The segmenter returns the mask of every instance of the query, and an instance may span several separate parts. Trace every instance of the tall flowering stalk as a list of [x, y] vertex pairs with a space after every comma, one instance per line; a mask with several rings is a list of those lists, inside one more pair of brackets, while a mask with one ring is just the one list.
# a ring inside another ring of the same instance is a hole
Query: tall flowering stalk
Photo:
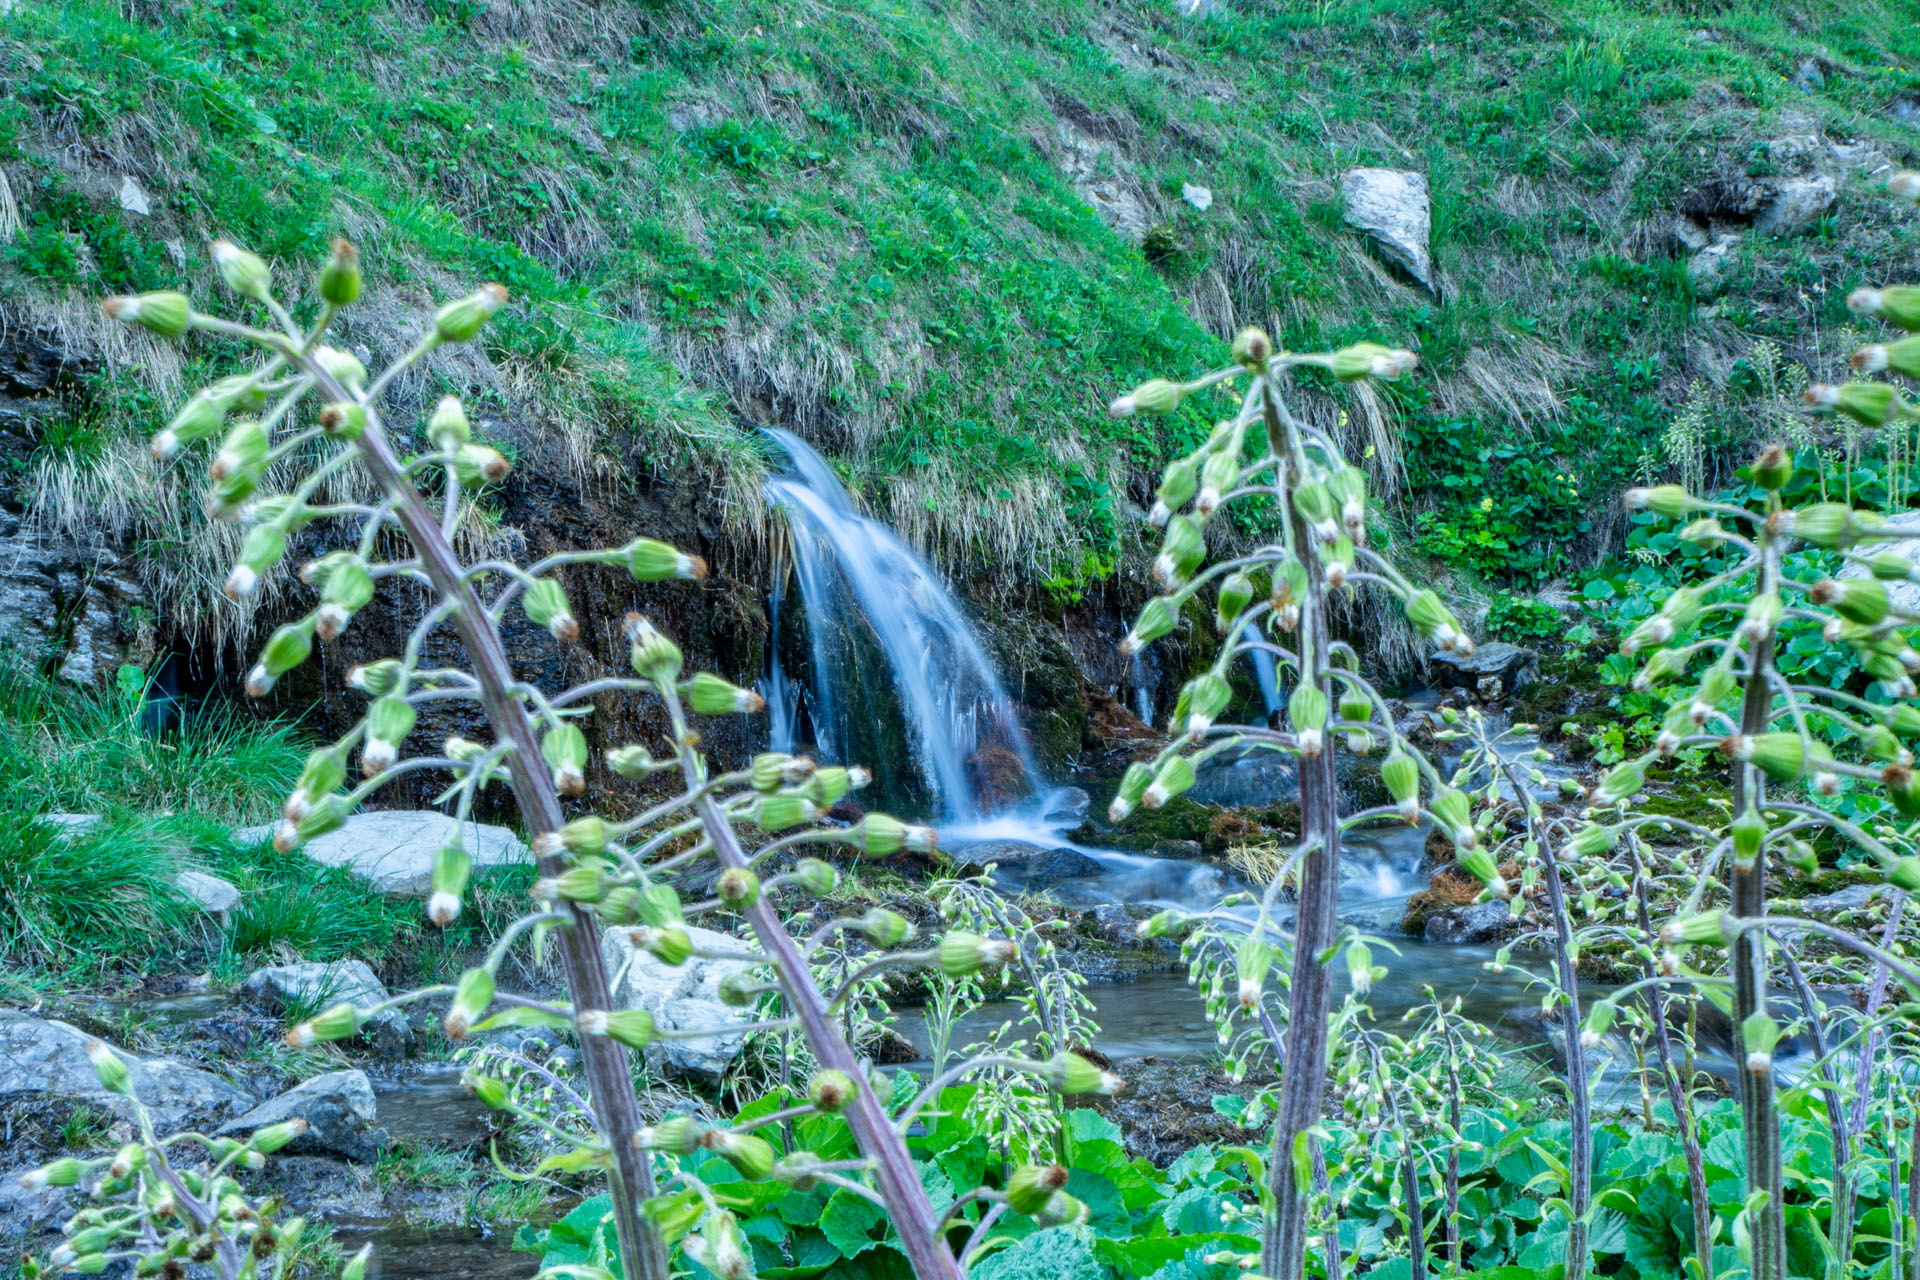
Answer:
[[[933, 831], [873, 813], [851, 827], [822, 827], [815, 821], [865, 775], [783, 754], [761, 755], [745, 770], [715, 774], [699, 751], [692, 717], [758, 712], [759, 697], [707, 672], [685, 674], [680, 649], [644, 616], [624, 620], [632, 672], [549, 694], [514, 672], [500, 630], [515, 609], [569, 647], [582, 633], [562, 577], [579, 566], [613, 566], [641, 582], [705, 576], [699, 558], [643, 536], [616, 548], [557, 554], [532, 565], [462, 559], [453, 543], [464, 499], [507, 476], [507, 459], [477, 439], [458, 399], [445, 398], [422, 426], [425, 451], [403, 458], [385, 424], [380, 401], [396, 376], [442, 345], [473, 341], [508, 299], [495, 284], [439, 309], [414, 347], [378, 374], [324, 341], [331, 323], [362, 291], [358, 253], [340, 241], [316, 280], [305, 323], [277, 294], [266, 262], [223, 240], [212, 247], [218, 273], [260, 323], [201, 312], [179, 292], [110, 299], [108, 313], [172, 339], [193, 333], [230, 338], [261, 353], [254, 366], [195, 394], [154, 439], [155, 456], [168, 461], [202, 441], [214, 442], [207, 472], [209, 515], [249, 525], [226, 591], [247, 598], [308, 530], [355, 534], [300, 570], [318, 594], [312, 610], [271, 634], [246, 682], [260, 696], [373, 604], [380, 584], [394, 578], [426, 587], [432, 603], [398, 655], [354, 669], [348, 681], [370, 698], [365, 718], [341, 740], [313, 752], [289, 800], [274, 842], [285, 851], [341, 825], [357, 805], [394, 779], [422, 770], [452, 775], [446, 798], [464, 820], [484, 787], [505, 781], [529, 832], [540, 871], [532, 906], [457, 983], [408, 993], [391, 1002], [444, 1001], [446, 1033], [455, 1040], [503, 1026], [546, 1025], [577, 1035], [597, 1136], [551, 1161], [607, 1176], [620, 1271], [629, 1280], [667, 1280], [671, 1246], [726, 1280], [753, 1274], [750, 1248], [731, 1212], [702, 1187], [661, 1194], [653, 1158], [711, 1150], [749, 1178], [843, 1186], [879, 1205], [921, 1280], [961, 1277], [957, 1250], [984, 1216], [1014, 1210], [1051, 1223], [1085, 1218], [1057, 1166], [1015, 1170], [1005, 1187], [958, 1189], [936, 1208], [911, 1159], [903, 1135], [943, 1086], [981, 1069], [1021, 1071], [1060, 1093], [1110, 1092], [1119, 1082], [1070, 1052], [970, 1058], [908, 1099], [855, 1054], [839, 1011], [885, 965], [936, 966], [956, 978], [1015, 959], [1014, 943], [957, 928], [914, 950], [909, 922], [882, 908], [791, 936], [778, 904], [832, 891], [838, 873], [808, 850], [833, 843], [876, 857], [933, 846]], [[862, 1158], [832, 1165], [755, 1132], [682, 1120], [643, 1125], [627, 1055], [661, 1038], [711, 1036], [715, 1028], [670, 1030], [612, 1000], [602, 930], [625, 930], [632, 946], [671, 966], [701, 955], [741, 962], [720, 997], [742, 1008], [777, 990], [789, 1015], [749, 1029], [802, 1033], [819, 1068], [780, 1117], [822, 1113], [845, 1118]], [[641, 743], [602, 744], [599, 765], [628, 780], [667, 782], [671, 795], [630, 817], [602, 816], [582, 808], [595, 756], [578, 722], [596, 703], [625, 696], [656, 699], [672, 725], [663, 756]], [[491, 744], [451, 738], [437, 754], [406, 754], [420, 705], [445, 699], [478, 704], [495, 734]], [[563, 1005], [509, 993], [496, 986], [500, 963], [526, 938], [559, 953], [569, 998]], [[444, 925], [460, 912], [470, 861], [457, 840], [438, 855], [427, 915]], [[840, 937], [863, 936], [875, 952], [838, 990], [825, 990], [811, 962]], [[340, 1004], [290, 1031], [295, 1045], [355, 1035], [372, 1012]], [[717, 953], [696, 948], [687, 920], [716, 912], [746, 921], [749, 939]], [[450, 627], [465, 648], [467, 667], [430, 668], [421, 660], [429, 635]], [[471, 1084], [490, 1106], [522, 1109], [504, 1081], [476, 1075]], [[367, 498], [332, 498], [355, 470], [370, 483]], [[270, 471], [298, 475], [288, 492], [264, 493]], [[683, 905], [681, 887], [711, 882], [713, 897]]]
[[[1151, 381], [1113, 403], [1115, 414], [1165, 415], [1208, 389], [1247, 383], [1235, 409], [1198, 450], [1166, 467], [1151, 519], [1167, 531], [1153, 570], [1166, 593], [1147, 602], [1121, 648], [1129, 654], [1174, 630], [1188, 604], [1210, 588], [1215, 622], [1227, 642], [1214, 665], [1182, 688], [1170, 725], [1175, 741], [1152, 763], [1131, 766], [1113, 802], [1112, 818], [1122, 821], [1136, 806], [1157, 807], [1194, 784], [1197, 769], [1222, 752], [1276, 751], [1296, 761], [1301, 811], [1301, 838], [1250, 921], [1220, 912], [1199, 920], [1164, 912], [1145, 926], [1153, 934], [1199, 924], [1234, 955], [1237, 1010], [1221, 1011], [1225, 1039], [1240, 1019], [1247, 1026], [1239, 1050], [1261, 1043], [1284, 1049], [1259, 1272], [1276, 1280], [1302, 1277], [1315, 1227], [1310, 1214], [1328, 1074], [1333, 964], [1344, 949], [1354, 972], [1372, 972], [1364, 946], [1342, 938], [1335, 916], [1341, 831], [1356, 824], [1433, 819], [1454, 840], [1462, 865], [1502, 897], [1508, 892], [1480, 838], [1471, 801], [1397, 734], [1380, 693], [1359, 673], [1357, 656], [1331, 633], [1328, 601], [1365, 583], [1393, 594], [1418, 632], [1443, 647], [1469, 652], [1472, 645], [1435, 592], [1410, 583], [1367, 546], [1367, 480], [1329, 437], [1292, 415], [1285, 386], [1293, 370], [1322, 369], [1342, 382], [1401, 378], [1417, 364], [1412, 353], [1367, 343], [1328, 353], [1277, 352], [1265, 332], [1248, 328], [1233, 343], [1234, 364], [1187, 383]], [[1231, 702], [1228, 668], [1256, 646], [1286, 667], [1292, 688], [1283, 722], [1274, 727], [1217, 724]], [[1203, 567], [1207, 523], [1234, 502], [1264, 504], [1275, 516], [1274, 540], [1250, 553]], [[1392, 804], [1342, 816], [1335, 768], [1337, 749], [1368, 756], [1385, 747], [1379, 767]], [[1284, 883], [1298, 886], [1290, 929], [1278, 895]], [[1269, 992], [1268, 977], [1276, 965], [1287, 965], [1284, 998]]]

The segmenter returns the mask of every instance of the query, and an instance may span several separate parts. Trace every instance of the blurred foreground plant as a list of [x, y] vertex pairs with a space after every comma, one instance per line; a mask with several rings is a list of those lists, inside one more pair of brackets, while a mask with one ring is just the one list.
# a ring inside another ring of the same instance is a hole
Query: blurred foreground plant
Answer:
[[[366, 610], [389, 578], [424, 586], [432, 602], [398, 655], [353, 669], [347, 681], [370, 699], [365, 719], [343, 739], [313, 752], [288, 801], [275, 844], [285, 851], [341, 825], [357, 805], [392, 780], [423, 769], [452, 775], [444, 798], [464, 821], [482, 789], [499, 780], [510, 786], [540, 865], [533, 910], [506, 928], [484, 961], [452, 984], [406, 993], [389, 1004], [444, 1000], [451, 1039], [516, 1025], [566, 1028], [578, 1036], [595, 1137], [548, 1156], [546, 1167], [607, 1175], [619, 1273], [628, 1280], [666, 1280], [672, 1244], [719, 1277], [752, 1275], [754, 1261], [732, 1212], [682, 1164], [668, 1193], [656, 1184], [655, 1159], [711, 1151], [748, 1179], [839, 1183], [882, 1209], [916, 1274], [926, 1280], [963, 1274], [958, 1255], [982, 1214], [1008, 1205], [1047, 1221], [1075, 1221], [1086, 1209], [1063, 1191], [1065, 1170], [1016, 1171], [1005, 1188], [955, 1188], [937, 1211], [908, 1153], [903, 1135], [945, 1082], [987, 1068], [1024, 1072], [1060, 1094], [1111, 1091], [1119, 1082], [1064, 1050], [1038, 1061], [1011, 1054], [971, 1059], [913, 1099], [890, 1099], [892, 1081], [856, 1056], [840, 1023], [840, 1006], [887, 964], [935, 965], [954, 978], [1014, 960], [1015, 943], [953, 928], [924, 949], [901, 950], [914, 931], [898, 914], [879, 908], [792, 937], [776, 904], [830, 893], [838, 873], [806, 849], [836, 843], [876, 857], [933, 846], [933, 831], [873, 813], [848, 829], [813, 824], [865, 775], [777, 753], [716, 776], [700, 753], [689, 716], [759, 711], [759, 697], [706, 672], [685, 674], [680, 649], [641, 615], [624, 620], [632, 671], [548, 695], [511, 669], [500, 630], [514, 608], [568, 647], [582, 632], [560, 574], [573, 566], [614, 566], [638, 581], [703, 578], [706, 565], [676, 548], [642, 536], [614, 549], [557, 554], [526, 567], [504, 560], [464, 561], [453, 544], [465, 500], [508, 474], [507, 459], [476, 439], [460, 401], [444, 398], [422, 426], [423, 453], [402, 457], [381, 416], [380, 399], [396, 377], [442, 344], [471, 342], [508, 299], [496, 284], [440, 308], [414, 347], [378, 374], [324, 340], [333, 318], [361, 292], [359, 255], [343, 240], [319, 273], [304, 323], [277, 293], [264, 260], [220, 240], [212, 255], [224, 282], [263, 323], [215, 317], [175, 292], [109, 300], [108, 313], [172, 339], [195, 333], [229, 337], [262, 353], [259, 362], [194, 394], [152, 442], [162, 461], [210, 441], [208, 514], [249, 526], [226, 593], [246, 599], [308, 529], [358, 526], [355, 538], [300, 569], [318, 595], [312, 610], [271, 634], [246, 680], [258, 697]], [[603, 928], [628, 929], [633, 947], [673, 966], [697, 955], [744, 962], [719, 994], [741, 1008], [775, 992], [785, 1012], [748, 1030], [801, 1032], [817, 1069], [781, 1116], [844, 1116], [860, 1155], [829, 1166], [804, 1149], [779, 1150], [756, 1126], [709, 1126], [686, 1117], [642, 1125], [627, 1053], [669, 1036], [699, 1039], [721, 1028], [659, 1028], [645, 1010], [617, 1007], [599, 936]], [[664, 756], [639, 743], [604, 745], [603, 766], [625, 779], [670, 781], [677, 790], [641, 813], [621, 819], [564, 807], [585, 793], [594, 756], [578, 721], [604, 699], [654, 697], [672, 725]], [[512, 946], [524, 939], [559, 952], [570, 1000], [561, 1005], [499, 991], [495, 979]], [[445, 699], [479, 705], [495, 734], [491, 744], [451, 738], [437, 754], [405, 755], [420, 705]], [[460, 913], [470, 860], [458, 840], [439, 852], [427, 914], [443, 926]], [[812, 962], [825, 945], [858, 934], [877, 949], [836, 991], [825, 990]], [[352, 1037], [374, 1012], [341, 1004], [292, 1029], [292, 1044]], [[744, 917], [752, 942], [718, 951], [697, 948], [686, 922], [708, 912]], [[538, 1118], [506, 1081], [472, 1075], [479, 1097], [530, 1124]], [[467, 668], [428, 668], [422, 659], [429, 636], [450, 627], [466, 650]], [[680, 888], [711, 883], [711, 896], [683, 906]], [[270, 473], [297, 477], [287, 492], [265, 492]]]

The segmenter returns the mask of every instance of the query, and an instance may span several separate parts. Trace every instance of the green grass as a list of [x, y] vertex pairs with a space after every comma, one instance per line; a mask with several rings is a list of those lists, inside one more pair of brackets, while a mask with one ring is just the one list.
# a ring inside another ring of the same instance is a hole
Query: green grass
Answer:
[[[212, 292], [201, 239], [225, 231], [301, 274], [343, 228], [365, 243], [378, 311], [355, 336], [388, 341], [395, 315], [482, 277], [503, 280], [521, 303], [490, 335], [490, 369], [439, 368], [486, 409], [528, 414], [608, 481], [688, 477], [718, 489], [733, 532], [752, 531], [763, 459], [746, 425], [770, 416], [828, 445], [854, 488], [911, 535], [955, 561], [990, 560], [1064, 591], [1114, 570], [1150, 467], [1190, 443], [1220, 404], [1203, 401], [1165, 424], [1108, 421], [1105, 400], [1142, 378], [1209, 366], [1234, 323], [1258, 320], [1295, 348], [1379, 337], [1420, 347], [1426, 379], [1385, 409], [1441, 469], [1503, 469], [1448, 441], [1509, 439], [1605, 494], [1649, 451], [1709, 352], [1765, 335], [1795, 343], [1842, 318], [1840, 298], [1889, 262], [1890, 222], [1859, 183], [1846, 184], [1834, 223], [1798, 240], [1749, 244], [1735, 298], [1708, 313], [1649, 237], [1687, 185], [1775, 167], [1763, 144], [1802, 111], [1837, 135], [1910, 148], [1887, 106], [1916, 85], [1920, 31], [1891, 0], [1822, 0], [1788, 15], [1760, 0], [1700, 6], [1591, 0], [1554, 5], [1413, 0], [1235, 5], [1205, 23], [1179, 20], [1162, 0], [1047, 0], [974, 9], [778, 0], [506, 8], [264, 0], [126, 12], [102, 1], [28, 2], [0, 26], [0, 70], [17, 89], [0, 108], [0, 157], [15, 175], [26, 225], [6, 257], [42, 290], [84, 293], [165, 284]], [[1338, 174], [1352, 164], [1421, 168], [1432, 181], [1439, 300], [1389, 281], [1341, 222]], [[155, 217], [125, 218], [104, 192], [81, 196], [56, 130], [93, 138], [148, 181]], [[1138, 245], [1102, 221], [1067, 174], [1063, 129], [1084, 149], [1092, 176], [1130, 191], [1150, 226]], [[52, 446], [80, 458], [152, 417], [108, 408], [77, 419]], [[1445, 556], [1468, 513], [1413, 470], [1407, 504], [1443, 517], [1424, 549]], [[1813, 93], [1789, 83], [1808, 56], [1827, 68]], [[1204, 215], [1179, 199], [1185, 181], [1214, 191]], [[210, 370], [209, 349], [193, 348], [184, 377]], [[113, 402], [142, 383], [121, 370]]]
[[[212, 703], [155, 733], [142, 724], [137, 678], [105, 692], [68, 687], [37, 674], [15, 652], [0, 652], [0, 962], [17, 982], [29, 968], [80, 979], [107, 970], [135, 974], [208, 968], [227, 980], [260, 963], [357, 957], [406, 977], [432, 981], [461, 968], [461, 959], [522, 903], [532, 870], [514, 869], [478, 876], [462, 919], [444, 932], [426, 926], [418, 902], [382, 898], [343, 869], [319, 867], [301, 855], [232, 841], [234, 825], [257, 823], [276, 814], [308, 748], [292, 725], [251, 722], [224, 703]], [[219, 874], [243, 892], [225, 929], [204, 916], [172, 887], [177, 872], [191, 868]], [[39, 819], [44, 813], [98, 813], [103, 821], [75, 839]]]

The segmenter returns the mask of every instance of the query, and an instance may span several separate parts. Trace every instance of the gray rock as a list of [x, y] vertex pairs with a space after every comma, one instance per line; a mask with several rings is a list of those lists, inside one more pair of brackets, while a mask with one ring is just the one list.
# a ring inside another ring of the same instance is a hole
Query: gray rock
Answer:
[[1346, 222], [1372, 238], [1384, 256], [1430, 292], [1437, 292], [1429, 248], [1431, 209], [1427, 179], [1422, 173], [1378, 168], [1353, 168], [1342, 175]]
[[1050, 850], [1042, 857], [1029, 864], [1025, 874], [1027, 885], [1035, 887], [1043, 887], [1063, 881], [1100, 874], [1104, 869], [1100, 863], [1087, 855], [1071, 849]]
[[[311, 860], [327, 867], [346, 867], [387, 895], [420, 896], [430, 891], [435, 854], [458, 835], [476, 870], [532, 862], [528, 848], [507, 828], [476, 823], [460, 824], [447, 815], [434, 811], [394, 811], [357, 812], [338, 828], [307, 843], [301, 849]], [[234, 831], [233, 838], [236, 844], [251, 845], [273, 838], [273, 826], [259, 826]]]
[[0, 1173], [0, 1243], [12, 1253], [43, 1252], [45, 1248], [39, 1242], [43, 1237], [50, 1241], [59, 1236], [61, 1223], [73, 1210], [78, 1188], [23, 1187], [19, 1180], [39, 1166], [26, 1166]]
[[1824, 173], [1806, 177], [1772, 179], [1767, 195], [1754, 219], [1755, 229], [1762, 234], [1777, 236], [1791, 235], [1811, 225], [1834, 204], [1836, 196], [1834, 179]]
[[1831, 145], [1831, 152], [1834, 159], [1841, 167], [1861, 172], [1870, 179], [1881, 179], [1888, 175], [1893, 166], [1888, 154], [1869, 140], [1847, 143], [1835, 143]]
[[[344, 1001], [367, 1014], [390, 997], [385, 987], [364, 961], [350, 960], [330, 963], [308, 962], [258, 969], [247, 977], [241, 988], [248, 998], [270, 1009], [285, 1009], [293, 1005], [310, 1014]], [[400, 1009], [387, 1009], [373, 1014], [368, 1030], [382, 1054], [401, 1055], [411, 1046], [412, 1031]]]
[[1197, 859], [1205, 856], [1204, 848], [1199, 841], [1187, 839], [1169, 839], [1156, 840], [1149, 851], [1153, 857], [1172, 859]]
[[1802, 900], [1798, 914], [1816, 918], [1830, 917], [1844, 913], [1861, 911], [1869, 906], [1875, 894], [1875, 886], [1862, 884], [1849, 886], [1828, 894], [1814, 896]]
[[1097, 938], [1110, 944], [1129, 948], [1142, 945], [1142, 941], [1135, 932], [1135, 923], [1124, 906], [1113, 903], [1094, 906], [1088, 913], [1088, 930]]
[[1010, 870], [1024, 870], [1052, 851], [1048, 847], [1011, 839], [996, 839], [943, 849], [957, 866], [968, 869], [982, 869], [991, 863]]
[[[602, 935], [602, 958], [613, 980], [611, 994], [615, 1008], [648, 1010], [659, 1028], [685, 1031], [711, 1029], [715, 1034], [692, 1039], [656, 1039], [643, 1051], [650, 1068], [717, 1082], [744, 1048], [752, 1011], [722, 1004], [718, 996], [719, 985], [729, 974], [748, 967], [745, 961], [695, 958], [672, 968], [632, 943], [630, 929], [612, 928]], [[687, 931], [696, 949], [742, 953], [752, 949], [745, 941], [689, 924]]]
[[219, 1136], [245, 1135], [261, 1128], [299, 1118], [306, 1120], [309, 1130], [283, 1149], [290, 1154], [332, 1154], [367, 1163], [376, 1157], [386, 1135], [376, 1128], [377, 1104], [371, 1081], [363, 1071], [351, 1069], [329, 1072], [309, 1080], [230, 1121], [217, 1131]]
[[224, 925], [234, 907], [238, 905], [241, 895], [237, 887], [218, 876], [195, 870], [185, 870], [176, 874], [173, 881], [174, 888], [186, 899]]
[[75, 840], [90, 834], [104, 821], [101, 815], [77, 813], [46, 813], [38, 816], [37, 821], [44, 826], [55, 829], [60, 838], [67, 840]]
[[[1907, 580], [1884, 582], [1890, 606], [1896, 611], [1906, 613], [1920, 613], [1920, 581]], [[1861, 550], [1869, 556], [1890, 550], [1902, 556], [1913, 566], [1913, 572], [1920, 576], [1920, 538], [1902, 537], [1864, 546]], [[1920, 533], [1920, 512], [1903, 512], [1888, 517], [1886, 522], [1888, 529]], [[1849, 561], [1835, 576], [1841, 580], [1871, 576], [1869, 566]]]
[[1493, 698], [1529, 685], [1538, 679], [1538, 654], [1533, 650], [1505, 642], [1495, 641], [1476, 647], [1472, 653], [1464, 656], [1452, 651], [1435, 652], [1429, 660], [1436, 683], [1444, 688], [1462, 688], [1474, 690], [1484, 697]]
[[[85, 1047], [96, 1038], [64, 1022], [38, 1019], [13, 1011], [0, 1011], [0, 1110], [44, 1096], [73, 1106], [88, 1105], [131, 1123], [136, 1116], [133, 1100], [102, 1087]], [[128, 1065], [133, 1094], [149, 1108], [161, 1133], [219, 1123], [254, 1106], [256, 1097], [210, 1073], [170, 1059], [142, 1059], [112, 1045], [107, 1046]]]
[[1423, 936], [1431, 943], [1468, 944], [1491, 942], [1510, 930], [1513, 922], [1508, 904], [1498, 899], [1436, 913], [1426, 919]]
[[1091, 796], [1082, 787], [1066, 786], [1055, 789], [1047, 796], [1042, 821], [1064, 825], [1076, 823], [1084, 819], [1091, 804]]
[[1129, 170], [1123, 155], [1070, 120], [1057, 121], [1051, 150], [1063, 174], [1102, 220], [1123, 238], [1136, 245], [1142, 242], [1156, 218], [1138, 181]]

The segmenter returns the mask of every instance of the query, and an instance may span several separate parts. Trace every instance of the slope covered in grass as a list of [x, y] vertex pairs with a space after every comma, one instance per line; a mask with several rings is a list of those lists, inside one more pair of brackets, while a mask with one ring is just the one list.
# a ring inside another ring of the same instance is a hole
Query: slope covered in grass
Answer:
[[[300, 272], [342, 231], [364, 248], [379, 286], [348, 334], [378, 350], [405, 337], [405, 316], [480, 277], [503, 280], [520, 301], [480, 357], [440, 363], [400, 388], [414, 402], [451, 385], [498, 414], [509, 446], [557, 439], [575, 477], [615, 489], [643, 475], [680, 486], [739, 541], [760, 530], [758, 422], [789, 424], [833, 453], [866, 500], [950, 562], [995, 563], [1067, 591], [1115, 567], [1156, 463], [1205, 428], [1209, 403], [1161, 425], [1105, 418], [1108, 396], [1145, 377], [1206, 367], [1237, 324], [1259, 321], [1296, 348], [1376, 336], [1420, 348], [1427, 372], [1406, 392], [1347, 404], [1416, 547], [1493, 582], [1545, 580], [1606, 541], [1608, 492], [1641, 468], [1707, 464], [1783, 402], [1779, 373], [1796, 355], [1838, 350], [1847, 288], [1917, 264], [1899, 217], [1870, 187], [1871, 153], [1909, 161], [1920, 138], [1920, 25], [1887, 0], [1714, 4], [1236, 3], [1193, 21], [1158, 0], [1040, 0], [1023, 4], [535, 3], [504, 0], [238, 0], [203, 6], [22, 2], [0, 21], [0, 161], [21, 211], [5, 263], [20, 310], [57, 319], [79, 349], [104, 351], [78, 298], [163, 283], [213, 292], [203, 241], [224, 232]], [[127, 439], [208, 366], [198, 346], [181, 361], [132, 346], [101, 367], [86, 403], [46, 431], [37, 456], [68, 513], [110, 490], [128, 535], [163, 535], [186, 503], [127, 464]], [[1838, 203], [1796, 237], [1741, 236], [1719, 301], [1697, 298], [1668, 227], [1686, 199], [1813, 162], [1837, 174]], [[1357, 164], [1421, 170], [1431, 183], [1438, 297], [1394, 275], [1342, 221], [1339, 174]], [[1698, 383], [1695, 409], [1676, 445], [1667, 427]], [[1832, 142], [1864, 142], [1863, 160], [1834, 161]], [[129, 177], [151, 212], [121, 208]], [[1204, 212], [1181, 196], [1188, 183], [1213, 195]]]

